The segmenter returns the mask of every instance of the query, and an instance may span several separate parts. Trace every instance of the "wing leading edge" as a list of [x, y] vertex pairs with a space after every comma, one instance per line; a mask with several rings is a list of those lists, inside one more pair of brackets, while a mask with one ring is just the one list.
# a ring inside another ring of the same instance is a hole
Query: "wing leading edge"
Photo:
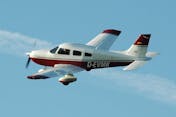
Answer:
[[112, 29], [107, 29], [109, 30], [104, 30], [103, 32], [99, 34], [85, 45], [88, 45], [96, 47], [97, 51], [98, 49], [105, 50], [109, 50], [109, 49], [112, 45], [118, 36], [120, 35], [121, 31], [116, 30]]
[[63, 75], [76, 73], [85, 70], [81, 68], [73, 65], [63, 64], [58, 64], [51, 68], [48, 68], [32, 75], [27, 77], [27, 78], [32, 79], [45, 79], [59, 76], [63, 76]]

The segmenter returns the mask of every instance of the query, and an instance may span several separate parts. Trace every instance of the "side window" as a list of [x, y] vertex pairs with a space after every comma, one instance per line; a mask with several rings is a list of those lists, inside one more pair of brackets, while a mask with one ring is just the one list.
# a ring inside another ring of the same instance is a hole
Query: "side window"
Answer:
[[56, 47], [52, 49], [49, 51], [54, 54], [57, 50], [59, 48], [57, 47]]
[[73, 50], [73, 55], [77, 56], [81, 56], [81, 52], [79, 51]]
[[70, 55], [68, 54], [70, 54], [70, 50], [68, 49], [60, 48], [58, 52], [58, 54]]
[[85, 56], [90, 57], [93, 55], [90, 53], [85, 53]]

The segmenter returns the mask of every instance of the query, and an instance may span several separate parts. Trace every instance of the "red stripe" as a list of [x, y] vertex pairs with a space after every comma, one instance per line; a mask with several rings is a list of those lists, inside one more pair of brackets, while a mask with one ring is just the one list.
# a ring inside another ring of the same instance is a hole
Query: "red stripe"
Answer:
[[46, 66], [53, 66], [53, 68], [55, 64], [69, 64], [81, 67], [81, 68], [85, 68], [85, 65], [87, 65], [86, 62], [75, 61], [71, 61], [59, 60], [51, 60], [45, 59], [31, 58], [35, 63]]
[[117, 30], [111, 29], [107, 29], [109, 30], [105, 30], [101, 33], [107, 33], [115, 35], [119, 36], [118, 35], [122, 32]]
[[[69, 64], [77, 66], [82, 68], [88, 71], [92, 69], [101, 68], [105, 68], [100, 66], [95, 68], [96, 67], [90, 67], [88, 68], [87, 66], [88, 62], [78, 61], [72, 61], [58, 60], [51, 60], [45, 59], [31, 58], [35, 63], [46, 66], [53, 66], [53, 68], [55, 64]], [[116, 61], [118, 62], [110, 62], [108, 67], [124, 66], [128, 65], [134, 61], [122, 62]]]

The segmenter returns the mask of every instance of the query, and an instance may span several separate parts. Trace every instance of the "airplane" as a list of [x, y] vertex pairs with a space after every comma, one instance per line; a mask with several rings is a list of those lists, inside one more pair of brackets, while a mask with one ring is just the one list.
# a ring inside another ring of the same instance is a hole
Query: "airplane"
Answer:
[[129, 49], [121, 51], [115, 51], [109, 50], [112, 45], [118, 36], [120, 35], [121, 31], [113, 29], [107, 29], [102, 32], [86, 44], [72, 43], [64, 43], [50, 50], [36, 50], [26, 53], [28, 57], [28, 60], [26, 64], [27, 69], [31, 60], [37, 64], [45, 66], [42, 70], [41, 68], [37, 73], [26, 77], [29, 79], [46, 79], [59, 76], [63, 76], [57, 80], [64, 85], [68, 85], [71, 83], [76, 81], [78, 79], [72, 74], [77, 73], [83, 71], [89, 71], [93, 69], [107, 68], [111, 67], [115, 67], [124, 66], [124, 70], [133, 70], [138, 68], [142, 66], [148, 61], [152, 59], [152, 57], [156, 56], [158, 53], [154, 52], [147, 52], [147, 50], [151, 34], [141, 34], [137, 39], [129, 48]]

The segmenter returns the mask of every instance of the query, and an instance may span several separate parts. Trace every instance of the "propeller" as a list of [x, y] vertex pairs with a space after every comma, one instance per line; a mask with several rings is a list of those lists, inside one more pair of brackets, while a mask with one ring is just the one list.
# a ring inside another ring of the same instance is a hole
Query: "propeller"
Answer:
[[[28, 61], [27, 59], [26, 66], [24, 67], [28, 68], [29, 65], [31, 60], [30, 55], [30, 54], [32, 51], [31, 52], [27, 52], [26, 54], [28, 57]], [[36, 48], [37, 44], [37, 40], [34, 40], [33, 47]]]
[[29, 52], [25, 54], [28, 56], [28, 60], [27, 60], [25, 68], [26, 67], [27, 69], [30, 63], [31, 59], [29, 55], [31, 54]]
[[27, 63], [26, 61], [26, 66], [25, 66], [27, 69], [31, 60], [31, 58], [28, 58]]

